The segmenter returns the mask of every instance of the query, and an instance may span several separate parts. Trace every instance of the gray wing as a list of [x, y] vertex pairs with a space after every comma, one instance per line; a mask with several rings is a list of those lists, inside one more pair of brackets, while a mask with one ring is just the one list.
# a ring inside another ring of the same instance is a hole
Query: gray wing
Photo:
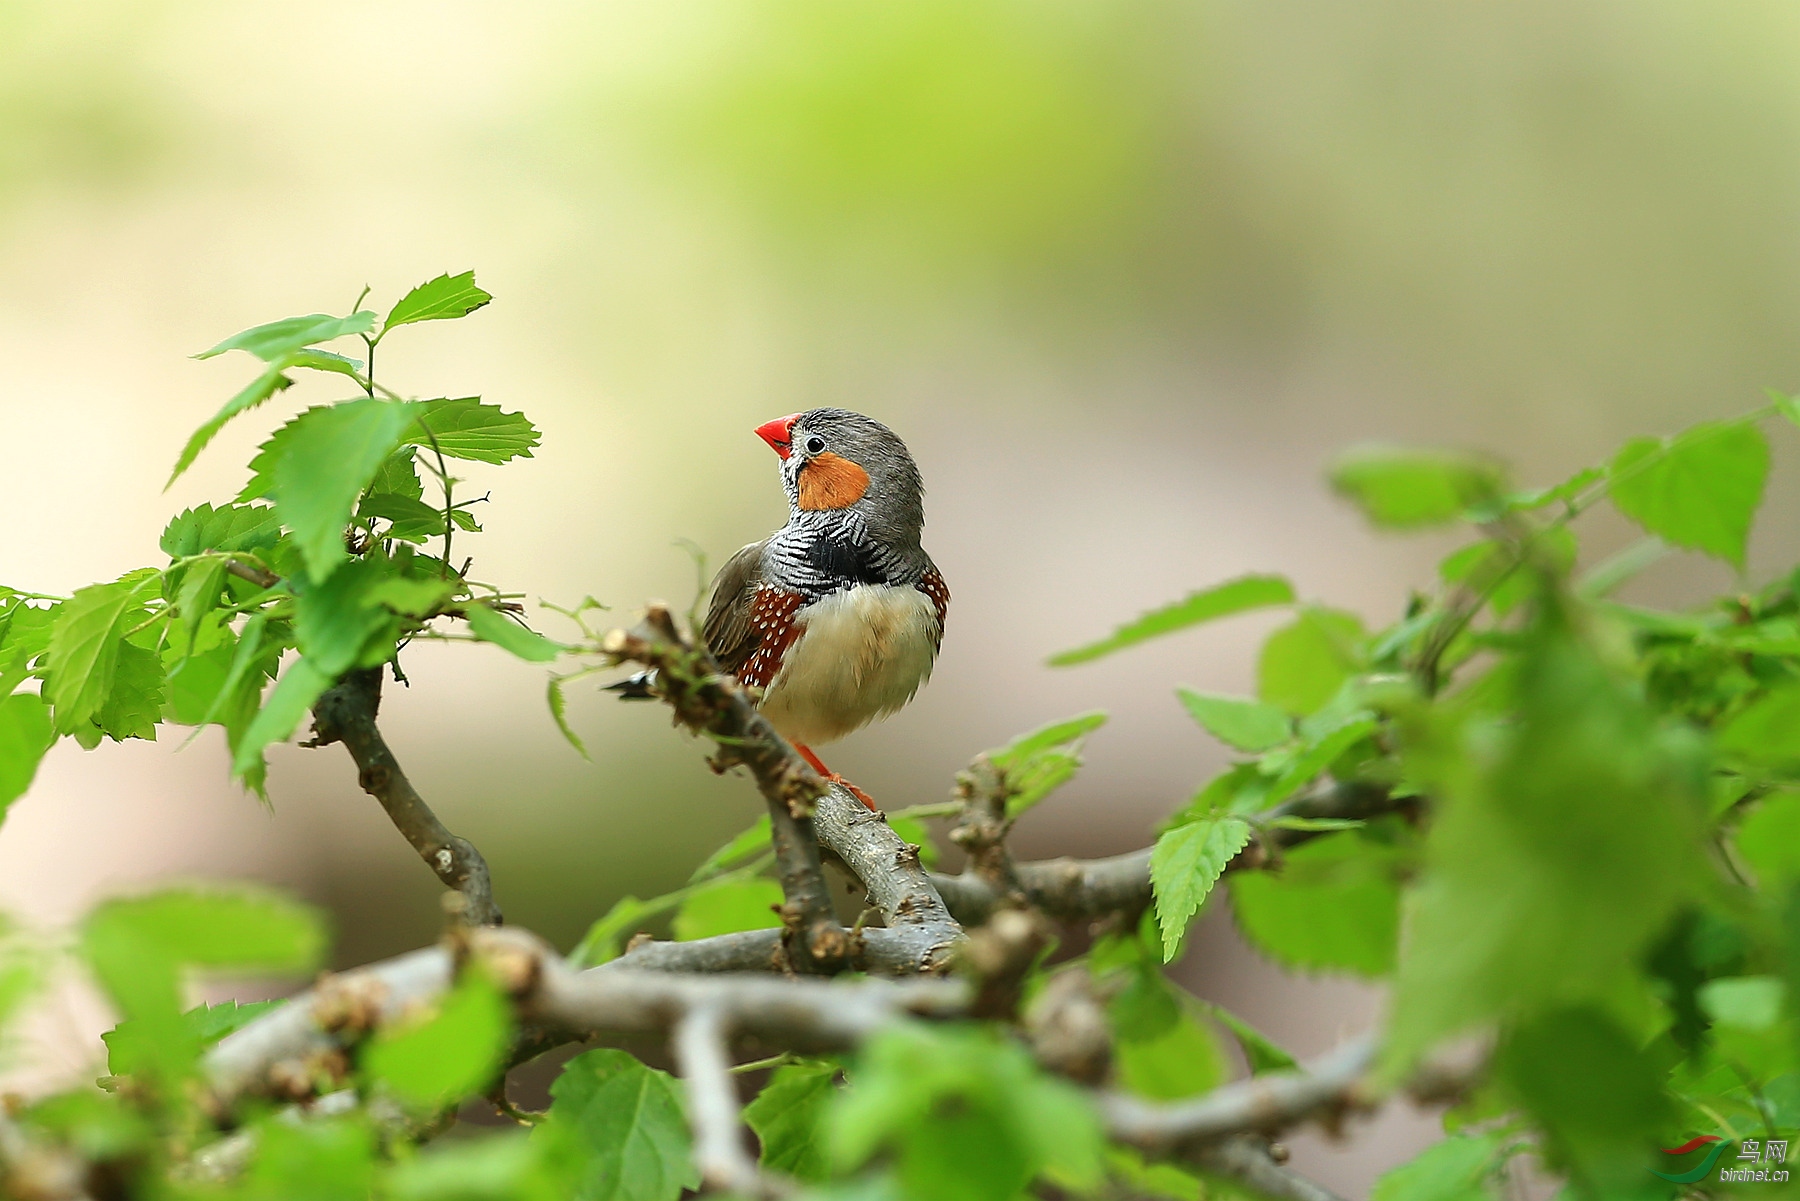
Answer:
[[755, 652], [760, 640], [750, 620], [753, 600], [760, 580], [763, 553], [767, 540], [745, 546], [729, 558], [714, 577], [709, 605], [703, 628], [704, 640], [715, 658], [725, 670], [735, 675]]

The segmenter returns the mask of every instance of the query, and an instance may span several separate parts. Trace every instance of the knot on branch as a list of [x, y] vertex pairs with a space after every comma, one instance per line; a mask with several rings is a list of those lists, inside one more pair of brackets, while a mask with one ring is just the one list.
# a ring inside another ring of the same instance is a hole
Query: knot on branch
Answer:
[[976, 1017], [1010, 1019], [1017, 1014], [1025, 979], [1041, 952], [1051, 944], [1055, 933], [1043, 916], [1025, 908], [1005, 908], [996, 913], [986, 924], [968, 933], [957, 949], [955, 960], [957, 968], [977, 981], [977, 991], [970, 1010]]
[[1010, 833], [1012, 822], [1007, 813], [1007, 804], [1015, 792], [1008, 780], [1008, 773], [983, 754], [977, 756], [967, 768], [957, 774], [953, 797], [962, 807], [947, 836], [969, 856], [969, 869], [992, 885], [1003, 894], [1023, 896], [1004, 840]]
[[1097, 1086], [1105, 1082], [1112, 1060], [1112, 1036], [1104, 1005], [1091, 972], [1078, 967], [1053, 974], [1024, 1016], [1024, 1029], [1036, 1057], [1049, 1069], [1086, 1085]]

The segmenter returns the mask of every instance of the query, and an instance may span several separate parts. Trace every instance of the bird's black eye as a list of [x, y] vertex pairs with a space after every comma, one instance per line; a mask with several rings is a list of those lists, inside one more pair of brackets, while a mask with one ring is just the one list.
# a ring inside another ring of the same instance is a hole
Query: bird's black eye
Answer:
[[826, 445], [824, 439], [816, 435], [807, 439], [805, 447], [809, 454], [817, 454], [823, 451]]

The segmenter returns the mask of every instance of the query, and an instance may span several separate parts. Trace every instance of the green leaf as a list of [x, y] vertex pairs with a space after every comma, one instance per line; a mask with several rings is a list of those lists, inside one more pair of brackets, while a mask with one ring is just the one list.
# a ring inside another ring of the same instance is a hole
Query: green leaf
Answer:
[[314, 583], [323, 581], [348, 557], [343, 538], [357, 499], [397, 445], [416, 412], [413, 405], [376, 399], [364, 399], [308, 409], [275, 434], [252, 461], [254, 494], [272, 497], [281, 520], [292, 532]]
[[1280, 873], [1239, 873], [1230, 883], [1233, 913], [1248, 941], [1282, 965], [1309, 970], [1342, 970], [1374, 978], [1394, 969], [1399, 923], [1399, 893], [1396, 856], [1378, 844], [1355, 833], [1313, 840], [1285, 852]]
[[1782, 980], [1772, 976], [1747, 976], [1712, 979], [1699, 987], [1698, 998], [1701, 1008], [1715, 1024], [1750, 1030], [1769, 1030], [1775, 1026], [1783, 1011], [1785, 990]]
[[771, 819], [765, 812], [750, 826], [708, 857], [692, 874], [689, 883], [699, 883], [743, 862], [760, 853], [768, 852], [771, 845]]
[[[201, 1048], [208, 1047], [262, 1015], [284, 1004], [284, 1000], [277, 999], [243, 1004], [229, 1001], [214, 1005], [201, 1005], [180, 1014], [184, 1029]], [[114, 1075], [132, 1075], [153, 1066], [156, 1059], [155, 1049], [145, 1042], [150, 1036], [142, 1022], [127, 1020], [101, 1036], [108, 1053], [108, 1071]]]
[[1800, 792], [1782, 791], [1765, 798], [1737, 829], [1736, 838], [1738, 852], [1757, 875], [1759, 884], [1766, 890], [1788, 886], [1800, 879]]
[[1211, 1004], [1207, 1010], [1210, 1016], [1230, 1031], [1239, 1044], [1253, 1075], [1267, 1072], [1297, 1070], [1299, 1063], [1291, 1054], [1260, 1031], [1222, 1006]]
[[1309, 607], [1292, 623], [1276, 631], [1265, 641], [1258, 663], [1258, 693], [1262, 700], [1301, 717], [1323, 707], [1361, 666], [1360, 644], [1365, 634], [1360, 619], [1347, 612]]
[[50, 635], [44, 696], [54, 708], [56, 732], [72, 735], [95, 714], [111, 692], [127, 613], [133, 609], [133, 589], [123, 581], [82, 588], [57, 608]]
[[494, 644], [522, 659], [532, 662], [547, 662], [555, 659], [562, 651], [560, 645], [524, 627], [485, 604], [471, 603], [465, 607], [465, 616], [474, 635], [480, 640]]
[[[454, 1141], [442, 1139], [426, 1145], [414, 1155], [395, 1164], [384, 1175], [385, 1190], [375, 1195], [391, 1201], [570, 1201], [565, 1164], [568, 1155], [558, 1139], [533, 1138], [520, 1131]], [[367, 1201], [370, 1192], [358, 1193], [353, 1201]]]
[[0, 609], [0, 695], [9, 695], [29, 674], [32, 661], [43, 655], [48, 648], [56, 615], [61, 604], [45, 609], [24, 601], [14, 601]]
[[198, 634], [201, 623], [220, 602], [225, 586], [226, 562], [220, 558], [194, 564], [186, 570], [175, 602], [183, 628], [190, 643]]
[[1406, 770], [1434, 799], [1424, 878], [1406, 899], [1404, 946], [1392, 1012], [1390, 1054], [1402, 1063], [1447, 1035], [1489, 1018], [1530, 1014], [1585, 998], [1612, 998], [1638, 978], [1638, 960], [1701, 879], [1706, 764], [1691, 732], [1662, 724], [1645, 706], [1634, 681], [1619, 679], [1599, 656], [1579, 640], [1567, 616], [1552, 604], [1540, 614], [1517, 661], [1485, 691], [1504, 719], [1462, 712], [1420, 732]]
[[533, 1131], [533, 1140], [565, 1136], [582, 1154], [574, 1197], [578, 1201], [676, 1201], [683, 1189], [697, 1186], [700, 1178], [691, 1161], [691, 1141], [677, 1082], [666, 1073], [649, 1068], [624, 1051], [597, 1048], [570, 1059], [551, 1089], [553, 1101], [545, 1120]]
[[829, 1168], [822, 1123], [826, 1109], [837, 1091], [835, 1081], [839, 1068], [831, 1063], [798, 1063], [778, 1067], [760, 1094], [743, 1109], [744, 1120], [756, 1134], [761, 1144], [760, 1163], [766, 1168], [809, 1183], [827, 1180]]
[[423, 487], [416, 464], [417, 447], [408, 444], [404, 444], [385, 460], [368, 487], [369, 495], [379, 494], [400, 496], [415, 500], [423, 500]]
[[1478, 457], [1435, 450], [1370, 445], [1352, 450], [1339, 458], [1330, 475], [1333, 488], [1357, 504], [1375, 525], [1398, 529], [1411, 529], [1454, 521], [1470, 507], [1494, 501], [1499, 495], [1503, 481], [1497, 465]]
[[751, 878], [727, 881], [695, 891], [683, 902], [674, 919], [673, 928], [676, 939], [685, 941], [741, 931], [781, 927], [782, 923], [778, 913], [784, 899], [780, 886], [771, 879]]
[[1173, 961], [1179, 949], [1189, 921], [1198, 911], [1228, 862], [1247, 844], [1252, 833], [1248, 824], [1237, 818], [1204, 819], [1170, 829], [1158, 838], [1151, 856], [1151, 872], [1158, 923], [1162, 931], [1164, 962]]
[[1007, 793], [1007, 815], [1015, 818], [1042, 800], [1072, 777], [1081, 765], [1080, 749], [1084, 737], [1105, 723], [1108, 717], [1104, 712], [1094, 711], [1046, 725], [1015, 738], [1005, 746], [984, 753], [1001, 775], [1001, 782]]
[[606, 914], [592, 923], [581, 941], [568, 955], [569, 964], [578, 970], [609, 962], [619, 956], [625, 934], [636, 932], [644, 919], [663, 911], [663, 906], [644, 902], [633, 896], [625, 896], [616, 901]]
[[420, 321], [461, 318], [492, 301], [492, 296], [475, 284], [473, 270], [452, 276], [446, 273], [412, 289], [394, 305], [383, 324], [383, 336], [394, 327]]
[[118, 742], [130, 738], [155, 740], [155, 727], [160, 719], [166, 691], [166, 681], [160, 660], [154, 652], [128, 642], [121, 642], [112, 681], [106, 698], [94, 718], [95, 725], [108, 737]]
[[399, 624], [379, 602], [376, 590], [406, 582], [389, 575], [384, 560], [363, 558], [345, 565], [321, 583], [316, 583], [297, 596], [295, 630], [304, 659], [322, 675], [334, 679], [354, 666], [373, 666], [391, 659]]
[[4, 818], [7, 807], [26, 792], [44, 755], [54, 741], [54, 732], [47, 707], [39, 696], [28, 693], [17, 693], [0, 700], [0, 819]]
[[185, 445], [165, 485], [165, 490], [188, 468], [224, 424], [237, 415], [261, 404], [276, 393], [290, 386], [292, 382], [284, 373], [284, 364], [277, 363], [267, 368], [227, 402], [214, 416], [196, 430]]
[[314, 1118], [298, 1123], [271, 1116], [254, 1126], [256, 1158], [231, 1194], [235, 1201], [366, 1201], [374, 1192], [376, 1153], [375, 1136], [366, 1124], [353, 1118], [319, 1120]]
[[318, 314], [282, 319], [247, 329], [222, 341], [213, 347], [192, 357], [199, 359], [207, 359], [234, 349], [244, 350], [267, 362], [273, 363], [302, 348], [350, 334], [366, 333], [373, 329], [375, 313], [359, 311], [346, 317]]
[[363, 1052], [360, 1065], [365, 1076], [385, 1087], [411, 1109], [428, 1111], [444, 1108], [490, 1084], [500, 1072], [511, 1037], [510, 1007], [498, 987], [481, 971], [468, 971], [430, 1014], [380, 1032]]
[[521, 413], [505, 413], [499, 406], [483, 403], [478, 396], [423, 402], [416, 422], [406, 435], [407, 443], [434, 450], [450, 458], [501, 464], [515, 458], [532, 456], [532, 450], [540, 441], [539, 430]]
[[1048, 662], [1053, 666], [1065, 666], [1085, 662], [1163, 635], [1216, 619], [1259, 608], [1292, 603], [1295, 599], [1292, 587], [1284, 577], [1252, 574], [1192, 594], [1182, 600], [1149, 613], [1121, 627], [1105, 639], [1055, 655]]
[[1193, 719], [1216, 738], [1237, 749], [1248, 752], [1260, 752], [1287, 741], [1293, 736], [1288, 714], [1274, 706], [1252, 700], [1179, 688], [1176, 694]]
[[1497, 1072], [1506, 1090], [1523, 1102], [1549, 1138], [1552, 1162], [1566, 1166], [1589, 1194], [1610, 1197], [1645, 1196], [1643, 1157], [1646, 1147], [1667, 1145], [1658, 1140], [1671, 1116], [1658, 1064], [1624, 1030], [1594, 1009], [1579, 1008], [1551, 1011], [1515, 1031], [1496, 1053]]
[[300, 657], [292, 661], [234, 749], [233, 776], [244, 777], [261, 765], [263, 748], [291, 736], [313, 704], [333, 682], [333, 678], [324, 674], [306, 658]]
[[389, 575], [372, 584], [367, 591], [369, 602], [385, 606], [397, 613], [421, 618], [435, 613], [456, 593], [456, 586], [445, 580], [433, 578], [415, 578]]
[[232, 552], [257, 550], [272, 547], [280, 536], [280, 524], [274, 509], [268, 506], [228, 504], [216, 508], [209, 503], [179, 513], [165, 528], [159, 543], [161, 549], [173, 559], [185, 558], [212, 551]]
[[1370, 1201], [1483, 1201], [1488, 1195], [1480, 1185], [1496, 1168], [1505, 1144], [1503, 1135], [1484, 1134], [1471, 1137], [1452, 1137], [1433, 1145], [1409, 1162], [1384, 1174], [1376, 1183]]
[[1761, 501], [1769, 464], [1768, 442], [1759, 427], [1747, 421], [1701, 423], [1671, 439], [1635, 439], [1622, 448], [1611, 464], [1609, 493], [1615, 505], [1649, 532], [1675, 545], [1698, 550], [1743, 568], [1747, 542], [1754, 515]]
[[[1195, 1010], [1196, 1006], [1163, 981], [1171, 1000], [1169, 1021], [1147, 1037], [1129, 1037], [1130, 1027], [1115, 1024], [1114, 1064], [1120, 1084], [1130, 1092], [1151, 1100], [1172, 1101], [1194, 1096], [1216, 1087], [1228, 1077], [1230, 1069], [1217, 1035]], [[1142, 973], [1140, 978], [1162, 981], [1161, 972]]]
[[546, 697], [547, 706], [554, 721], [562, 735], [577, 752], [586, 760], [589, 756], [582, 741], [569, 724], [566, 713], [566, 699], [564, 689], [565, 677], [552, 675], [548, 681]]
[[1789, 684], [1773, 690], [1734, 716], [1720, 729], [1716, 741], [1717, 749], [1752, 763], [1780, 767], [1792, 767], [1800, 763], [1800, 684]]
[[1107, 722], [1107, 713], [1100, 711], [1090, 711], [1065, 720], [1050, 723], [1015, 738], [1003, 747], [987, 752], [989, 759], [996, 767], [1010, 771], [1022, 767], [1044, 752], [1078, 742]]

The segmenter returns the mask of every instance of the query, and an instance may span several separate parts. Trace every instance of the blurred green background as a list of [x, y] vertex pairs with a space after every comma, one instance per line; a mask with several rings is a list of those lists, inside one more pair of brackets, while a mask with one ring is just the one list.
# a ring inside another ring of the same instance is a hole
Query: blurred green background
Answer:
[[[0, 466], [12, 506], [0, 546], [5, 582], [57, 592], [155, 560], [157, 532], [175, 509], [235, 492], [255, 444], [292, 409], [333, 396], [310, 383], [230, 428], [167, 496], [158, 493], [184, 436], [248, 377], [246, 362], [185, 358], [235, 329], [290, 313], [346, 309], [365, 282], [378, 309], [427, 276], [474, 267], [497, 302], [465, 323], [412, 329], [382, 348], [383, 381], [417, 395], [481, 395], [534, 417], [546, 435], [539, 457], [491, 478], [475, 574], [550, 601], [689, 601], [695, 586], [680, 536], [721, 558], [783, 519], [773, 461], [749, 429], [775, 415], [827, 402], [873, 413], [909, 439], [929, 485], [926, 541], [956, 593], [938, 676], [912, 708], [827, 757], [890, 807], [941, 798], [969, 755], [1039, 722], [1096, 706], [1114, 712], [1081, 779], [1035, 813], [1017, 839], [1025, 854], [1125, 851], [1225, 759], [1172, 703], [1173, 684], [1244, 692], [1264, 619], [1246, 619], [1085, 668], [1052, 673], [1042, 659], [1153, 603], [1246, 570], [1287, 571], [1305, 593], [1386, 620], [1451, 542], [1375, 537], [1322, 487], [1319, 468], [1345, 443], [1381, 438], [1489, 448], [1538, 483], [1605, 456], [1620, 440], [1759, 404], [1763, 387], [1799, 387], [1800, 13], [1790, 5], [1521, 0], [1509, 5], [993, 0], [635, 4], [90, 2], [0, 4]], [[567, 944], [619, 894], [661, 892], [758, 810], [745, 781], [713, 778], [660, 712], [580, 692], [570, 709], [594, 762], [573, 755], [545, 717], [542, 674], [484, 647], [421, 647], [384, 711], [390, 741], [450, 825], [486, 850], [508, 917]], [[225, 784], [223, 750], [211, 733], [195, 743], [56, 750], [0, 834], [0, 906], [51, 927], [107, 893], [168, 874], [251, 875], [290, 885], [336, 909], [344, 961], [396, 951], [434, 934], [437, 888], [332, 752], [275, 751], [269, 813]], [[1189, 979], [1311, 1051], [1372, 1014], [1379, 998], [1344, 984], [1280, 980], [1214, 921], [1188, 960]], [[1788, 445], [1757, 537], [1752, 577], [1800, 558]], [[1719, 567], [1675, 558], [1637, 583], [1638, 598], [1677, 602], [1729, 583]], [[1626, 535], [1600, 519], [1591, 543], [1601, 553]]]

